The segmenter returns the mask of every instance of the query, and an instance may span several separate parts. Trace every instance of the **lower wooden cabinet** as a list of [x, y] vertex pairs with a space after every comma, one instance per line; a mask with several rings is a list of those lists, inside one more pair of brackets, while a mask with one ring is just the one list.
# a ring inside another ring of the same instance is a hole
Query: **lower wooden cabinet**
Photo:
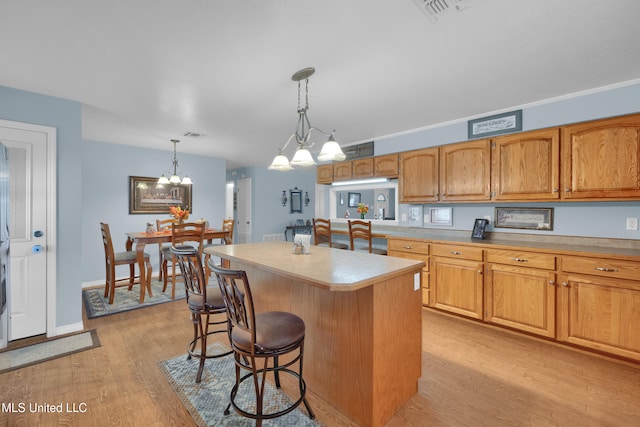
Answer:
[[450, 245], [432, 244], [431, 269], [432, 278], [430, 306], [436, 308], [478, 319], [483, 319], [483, 274], [482, 249]]
[[579, 272], [563, 271], [558, 294], [558, 311], [559, 317], [558, 340], [629, 358], [640, 360], [640, 276], [639, 271], [640, 263], [613, 259], [566, 257], [562, 263], [569, 270], [582, 270]]
[[555, 338], [555, 317], [556, 309], [555, 298], [556, 272], [550, 271], [496, 264], [488, 264], [485, 282], [485, 320], [491, 323], [497, 324], [551, 338]]
[[640, 257], [636, 255], [589, 254], [564, 250], [544, 251], [539, 248], [526, 248], [467, 243], [458, 244], [435, 240], [411, 238], [388, 238], [388, 255], [421, 260], [428, 262], [422, 273], [423, 305], [489, 323], [633, 360], [640, 362]]

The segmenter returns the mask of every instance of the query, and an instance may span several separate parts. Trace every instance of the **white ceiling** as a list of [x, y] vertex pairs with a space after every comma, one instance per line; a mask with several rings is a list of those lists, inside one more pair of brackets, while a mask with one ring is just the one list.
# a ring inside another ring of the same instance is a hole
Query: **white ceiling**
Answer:
[[[171, 138], [182, 139], [177, 151], [227, 158], [229, 168], [250, 165], [268, 165], [296, 126], [297, 86], [290, 76], [302, 67], [316, 67], [316, 72], [309, 80], [310, 123], [324, 130], [336, 129], [336, 138], [343, 146], [444, 122], [478, 116], [554, 97], [640, 78], [640, 0], [463, 0], [457, 5], [462, 10], [443, 14], [435, 23], [416, 5], [427, 0], [57, 0], [0, 0], [0, 85], [82, 102], [82, 138], [172, 151]], [[196, 139], [182, 136], [189, 131], [206, 135]], [[455, 6], [456, 0], [440, 0]]]

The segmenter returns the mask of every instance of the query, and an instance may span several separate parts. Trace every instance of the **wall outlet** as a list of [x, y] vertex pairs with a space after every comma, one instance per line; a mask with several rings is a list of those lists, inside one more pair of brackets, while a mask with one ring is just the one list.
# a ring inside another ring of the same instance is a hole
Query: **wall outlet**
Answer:
[[627, 218], [626, 221], [626, 229], [628, 230], [637, 231], [638, 229], [638, 218]]

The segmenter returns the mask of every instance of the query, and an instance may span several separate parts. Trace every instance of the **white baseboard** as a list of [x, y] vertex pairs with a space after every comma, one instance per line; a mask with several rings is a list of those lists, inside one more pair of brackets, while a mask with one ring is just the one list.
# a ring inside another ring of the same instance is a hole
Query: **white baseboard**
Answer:
[[[80, 331], [84, 330], [84, 327], [83, 322], [79, 322], [77, 323], [56, 327], [54, 336], [62, 335]], [[48, 335], [48, 337], [52, 336], [53, 335]]]

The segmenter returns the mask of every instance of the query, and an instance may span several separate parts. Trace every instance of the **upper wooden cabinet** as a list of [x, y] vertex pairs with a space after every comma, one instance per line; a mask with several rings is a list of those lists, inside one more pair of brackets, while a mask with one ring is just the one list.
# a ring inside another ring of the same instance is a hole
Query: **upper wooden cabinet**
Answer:
[[560, 198], [560, 132], [559, 128], [552, 128], [509, 135], [492, 139], [492, 186], [493, 200], [520, 200], [524, 201], [539, 200], [556, 200]]
[[445, 202], [456, 201], [487, 201], [491, 199], [490, 183], [491, 151], [489, 139], [440, 146], [440, 179], [439, 183], [440, 193], [440, 200]]
[[333, 164], [327, 164], [323, 165], [317, 165], [317, 183], [322, 184], [331, 184], [333, 181], [333, 173], [334, 169]]
[[399, 195], [400, 203], [420, 203], [433, 202], [438, 200], [438, 181], [439, 151], [438, 147], [429, 148], [400, 153], [399, 160], [400, 173], [399, 174]]
[[395, 154], [383, 155], [374, 157], [374, 176], [379, 177], [389, 177], [391, 178], [398, 177], [399, 173], [398, 153], [393, 153]]
[[362, 178], [373, 177], [374, 173], [374, 160], [371, 156], [370, 158], [358, 159], [352, 161], [352, 178]]
[[352, 161], [333, 163], [333, 179], [334, 181], [351, 179], [353, 174], [352, 169], [353, 163]]
[[566, 200], [598, 200], [640, 198], [640, 114], [588, 122], [562, 127], [562, 198]]

